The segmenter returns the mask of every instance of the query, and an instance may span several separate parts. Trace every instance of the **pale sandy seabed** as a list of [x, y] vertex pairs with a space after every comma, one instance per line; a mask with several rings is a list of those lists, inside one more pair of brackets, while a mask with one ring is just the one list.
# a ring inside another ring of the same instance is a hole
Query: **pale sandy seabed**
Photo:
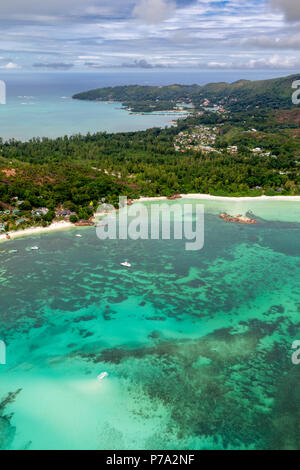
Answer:
[[[237, 198], [233, 197], [214, 196], [206, 194], [180, 194], [182, 199], [206, 200], [217, 201], [237, 202], [258, 201], [277, 201], [296, 202], [300, 202], [300, 196], [271, 196], [249, 197], [241, 197]], [[75, 228], [75, 225], [69, 222], [63, 221], [55, 222], [47, 227], [35, 227], [13, 232], [9, 232], [10, 239], [14, 239], [26, 236], [36, 235], [66, 229]], [[163, 196], [159, 197], [144, 197], [134, 200], [134, 202], [153, 202], [163, 200], [167, 200], [167, 197]], [[6, 237], [5, 233], [0, 236], [0, 242], [9, 241]], [[97, 214], [98, 217], [102, 215], [106, 215], [104, 214]]]
[[[300, 196], [270, 196], [248, 197], [232, 197], [214, 196], [206, 194], [181, 194], [180, 196], [184, 199], [198, 199], [202, 200], [225, 201], [230, 201], [234, 202], [239, 201], [251, 201], [255, 200], [274, 201], [279, 201], [300, 202]], [[164, 197], [142, 197], [137, 201], [142, 202], [147, 202], [159, 200], [164, 200], [168, 198]]]

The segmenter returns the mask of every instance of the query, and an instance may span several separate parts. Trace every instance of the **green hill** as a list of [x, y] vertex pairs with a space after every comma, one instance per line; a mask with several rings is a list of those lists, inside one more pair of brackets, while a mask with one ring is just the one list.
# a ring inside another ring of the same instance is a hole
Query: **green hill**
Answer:
[[196, 85], [180, 85], [176, 84], [162, 87], [158, 86], [143, 86], [135, 85], [101, 88], [77, 94], [72, 97], [75, 99], [86, 100], [111, 101], [121, 101], [123, 105], [131, 108], [135, 111], [166, 110], [171, 109], [179, 102], [192, 102], [197, 108], [201, 106], [205, 98], [209, 99], [212, 103], [223, 105], [234, 111], [259, 107], [266, 109], [288, 109], [295, 105], [292, 104], [292, 83], [296, 80], [300, 80], [300, 74], [274, 79], [258, 81], [240, 80], [231, 84], [223, 82], [219, 83], [211, 83], [204, 86]]

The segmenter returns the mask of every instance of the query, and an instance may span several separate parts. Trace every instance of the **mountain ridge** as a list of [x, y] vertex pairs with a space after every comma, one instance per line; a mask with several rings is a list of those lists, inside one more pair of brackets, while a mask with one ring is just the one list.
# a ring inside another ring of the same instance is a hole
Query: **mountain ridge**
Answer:
[[260, 107], [268, 109], [288, 109], [293, 106], [292, 99], [292, 95], [295, 90], [292, 89], [292, 83], [297, 80], [300, 80], [300, 73], [284, 77], [254, 81], [242, 79], [232, 83], [222, 82], [209, 83], [202, 86], [197, 84], [189, 85], [184, 85], [174, 84], [166, 86], [154, 86], [132, 85], [100, 88], [80, 93], [74, 95], [73, 99], [96, 101], [118, 101], [135, 111], [139, 111], [144, 108], [147, 110], [168, 110], [179, 102], [185, 102], [193, 103], [196, 108], [202, 107], [204, 99], [226, 106], [231, 110], [236, 111], [242, 109], [254, 107]]

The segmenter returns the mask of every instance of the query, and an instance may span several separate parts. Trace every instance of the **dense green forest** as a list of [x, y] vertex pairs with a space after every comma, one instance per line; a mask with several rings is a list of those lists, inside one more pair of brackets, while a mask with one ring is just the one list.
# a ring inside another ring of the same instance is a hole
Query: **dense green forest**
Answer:
[[[67, 210], [73, 221], [80, 219], [89, 220], [102, 198], [116, 206], [120, 195], [135, 198], [141, 196], [170, 196], [176, 193], [208, 193], [218, 195], [245, 196], [287, 194], [300, 194], [300, 110], [295, 106], [291, 109], [271, 109], [267, 106], [253, 110], [232, 110], [225, 114], [212, 112], [196, 113], [183, 120], [179, 120], [176, 126], [163, 129], [156, 128], [145, 131], [112, 134], [101, 133], [49, 139], [33, 139], [29, 142], [9, 141], [0, 141], [0, 230], [23, 228], [29, 225], [50, 223], [57, 215], [59, 210]], [[38, 208], [46, 208], [48, 213], [36, 214]]]
[[293, 106], [291, 98], [293, 82], [300, 79], [300, 75], [293, 75], [288, 77], [259, 81], [240, 80], [234, 83], [230, 84], [224, 82], [218, 83], [212, 83], [204, 86], [196, 85], [180, 85], [176, 84], [162, 87], [158, 86], [140, 86], [136, 85], [101, 88], [73, 95], [73, 99], [106, 101], [111, 100], [122, 102], [124, 106], [138, 112], [142, 111], [147, 112], [150, 110], [170, 110], [179, 102], [193, 103], [196, 109], [200, 108], [207, 99], [216, 104], [225, 106], [232, 111], [240, 111], [248, 109], [256, 109], [257, 106], [267, 109], [288, 109]]

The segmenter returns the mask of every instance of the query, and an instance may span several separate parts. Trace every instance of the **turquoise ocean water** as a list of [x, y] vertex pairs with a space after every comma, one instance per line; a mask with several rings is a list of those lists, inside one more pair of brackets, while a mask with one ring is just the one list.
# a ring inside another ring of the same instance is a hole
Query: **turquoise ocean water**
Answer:
[[171, 124], [174, 117], [170, 116], [148, 115], [130, 115], [128, 111], [122, 109], [121, 103], [91, 102], [73, 100], [72, 95], [78, 90], [84, 90], [104, 85], [105, 81], [80, 74], [76, 78], [58, 74], [48, 75], [35, 74], [35, 75], [10, 76], [6, 78], [7, 94], [7, 104], [0, 106], [0, 136], [5, 140], [13, 138], [24, 141], [36, 137], [45, 137], [54, 138], [66, 135], [83, 134], [107, 131], [108, 132], [144, 130], [153, 127], [163, 127]]
[[[221, 202], [205, 201], [205, 246], [200, 252], [185, 252], [184, 241], [99, 241], [93, 228], [80, 229], [81, 238], [76, 238], [79, 228], [0, 244], [0, 338], [7, 343], [7, 365], [0, 365], [0, 449], [194, 449], [299, 449], [300, 367], [291, 363], [293, 340], [300, 340], [300, 203], [255, 201], [245, 202]], [[252, 212], [260, 222], [254, 226], [224, 223], [218, 216], [223, 210], [234, 214]], [[127, 258], [133, 264], [130, 270], [121, 267], [120, 262]], [[96, 376], [106, 370], [110, 376], [98, 383]], [[30, 252], [31, 245], [39, 245], [40, 251]]]
[[[174, 117], [154, 115], [136, 116], [120, 109], [121, 105], [117, 103], [95, 103], [71, 100], [71, 96], [79, 92], [100, 87], [132, 84], [149, 85], [167, 85], [175, 82], [183, 84], [204, 83], [226, 80], [230, 82], [243, 78], [261, 79], [274, 77], [280, 73], [276, 71], [218, 71], [178, 71], [174, 70], [158, 71], [114, 71], [95, 73], [27, 73], [20, 71], [13, 73], [0, 72], [0, 79], [5, 81], [7, 89], [7, 105], [0, 105], [0, 137], [6, 140], [13, 138], [23, 140], [27, 140], [34, 137], [56, 137], [81, 133], [105, 131], [110, 132], [143, 130], [152, 127], [163, 127], [170, 124]], [[281, 71], [281, 75], [289, 75], [292, 71]]]
[[[300, 338], [300, 288], [300, 203], [255, 201], [249, 202], [219, 202], [205, 201], [205, 247], [197, 253], [185, 251], [182, 241], [98, 241], [94, 229], [80, 229], [81, 239], [77, 238], [75, 229], [0, 244], [0, 338], [7, 343], [7, 365], [0, 365], [0, 449], [173, 449], [286, 448], [299, 449], [300, 366], [291, 365], [292, 342]], [[241, 71], [216, 73], [132, 72], [118, 74], [114, 72], [98, 74], [8, 74], [0, 77], [7, 82], [7, 106], [0, 106], [0, 137], [26, 139], [38, 136], [54, 137], [67, 134], [101, 131], [128, 131], [170, 124], [170, 118], [155, 116], [130, 116], [116, 104], [75, 102], [70, 99], [73, 93], [100, 86], [131, 84], [204, 83], [223, 80], [232, 81], [242, 78]], [[218, 218], [219, 212], [244, 213], [251, 210], [259, 220], [257, 227], [226, 224]], [[249, 79], [269, 78], [279, 72], [247, 71]], [[127, 257], [134, 267], [128, 271], [119, 265]], [[100, 383], [97, 375], [106, 370], [110, 375]], [[30, 246], [40, 245], [40, 251], [31, 253]]]

